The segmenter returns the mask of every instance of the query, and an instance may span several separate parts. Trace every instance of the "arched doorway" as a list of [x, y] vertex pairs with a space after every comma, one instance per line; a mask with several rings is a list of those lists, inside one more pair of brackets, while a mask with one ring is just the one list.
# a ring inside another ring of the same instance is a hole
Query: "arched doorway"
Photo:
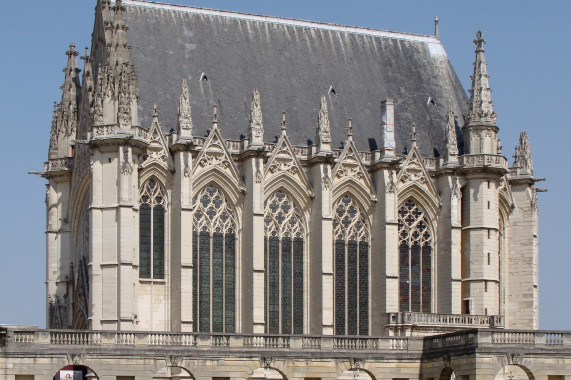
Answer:
[[194, 380], [194, 376], [190, 372], [185, 369], [181, 367], [175, 366], [168, 366], [170, 367], [165, 367], [158, 371], [153, 377], [153, 379], [166, 379], [175, 380], [192, 379]]
[[80, 365], [69, 365], [60, 369], [53, 378], [53, 380], [99, 380], [98, 376], [88, 367]]
[[535, 378], [529, 369], [523, 366], [511, 364], [502, 368], [498, 373], [495, 378], [495, 380], [534, 380]]

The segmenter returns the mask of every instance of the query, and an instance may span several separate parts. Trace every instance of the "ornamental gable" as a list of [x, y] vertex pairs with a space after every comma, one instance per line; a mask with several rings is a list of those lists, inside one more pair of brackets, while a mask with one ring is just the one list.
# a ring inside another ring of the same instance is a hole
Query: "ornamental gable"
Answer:
[[265, 166], [264, 180], [267, 182], [273, 177], [284, 175], [288, 176], [301, 185], [306, 189], [308, 193], [312, 193], [312, 189], [304, 169], [298, 159], [286, 133], [282, 133], [278, 141], [275, 145]]

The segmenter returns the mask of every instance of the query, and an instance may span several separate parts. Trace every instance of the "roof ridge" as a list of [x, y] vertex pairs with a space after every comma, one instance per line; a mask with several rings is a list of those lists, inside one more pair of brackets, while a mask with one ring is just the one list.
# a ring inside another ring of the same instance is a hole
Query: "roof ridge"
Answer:
[[242, 19], [254, 21], [279, 23], [294, 26], [302, 26], [312, 28], [346, 32], [399, 39], [419, 41], [424, 42], [441, 44], [440, 40], [434, 36], [402, 32], [399, 32], [361, 27], [351, 26], [332, 23], [296, 19], [273, 16], [258, 15], [243, 12], [219, 10], [208, 8], [198, 7], [187, 5], [180, 5], [164, 3], [150, 0], [123, 0], [123, 5], [130, 5], [187, 12], [208, 14]]

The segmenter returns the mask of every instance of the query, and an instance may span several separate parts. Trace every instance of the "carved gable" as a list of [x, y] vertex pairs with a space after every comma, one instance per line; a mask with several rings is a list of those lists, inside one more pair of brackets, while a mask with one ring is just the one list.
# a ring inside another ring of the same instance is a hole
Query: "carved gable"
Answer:
[[352, 139], [349, 139], [346, 144], [332, 172], [332, 178], [333, 186], [337, 185], [351, 179], [355, 180], [365, 186], [368, 190], [373, 200], [375, 197], [375, 189], [369, 174]]
[[228, 174], [228, 176], [232, 178], [237, 186], [244, 187], [237, 168], [233, 160], [231, 155], [226, 146], [225, 141], [221, 135], [220, 131], [215, 125], [211, 131], [195, 161], [193, 167], [193, 174], [196, 178], [202, 172], [214, 168], [216, 168]]
[[265, 166], [264, 180], [268, 180], [272, 176], [284, 174], [294, 178], [299, 183], [310, 193], [312, 192], [311, 186], [304, 170], [298, 158], [297, 157], [286, 133], [282, 133], [278, 141], [272, 151], [269, 159]]
[[404, 163], [402, 164], [401, 169], [397, 177], [397, 186], [399, 192], [410, 186], [416, 186], [423, 189], [437, 200], [439, 197], [434, 184], [425, 167], [421, 156], [416, 146], [413, 145]]
[[[146, 167], [152, 163], [156, 163], [162, 166], [166, 169], [172, 171], [174, 167], [174, 164], [164, 137], [162, 133], [156, 111], [155, 113], [152, 124], [148, 134], [149, 138], [149, 145], [147, 148], [147, 158], [141, 166], [142, 168]], [[127, 159], [123, 161], [128, 163], [128, 156]]]

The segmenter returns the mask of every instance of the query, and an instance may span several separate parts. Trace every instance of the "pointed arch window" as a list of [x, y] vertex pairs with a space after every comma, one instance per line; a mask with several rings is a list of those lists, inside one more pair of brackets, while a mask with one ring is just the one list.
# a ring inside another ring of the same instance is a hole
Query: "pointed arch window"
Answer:
[[335, 303], [335, 335], [367, 335], [369, 331], [369, 263], [370, 229], [364, 212], [349, 195], [345, 195], [335, 203], [333, 224], [334, 240]]
[[145, 279], [164, 279], [165, 275], [165, 224], [166, 204], [165, 191], [155, 179], [152, 178], [146, 182], [141, 191], [140, 196], [139, 221], [139, 277]]
[[401, 312], [418, 312], [431, 313], [432, 295], [432, 267], [433, 239], [429, 222], [423, 210], [417, 205], [413, 199], [409, 199], [400, 206], [398, 213], [399, 245], [399, 307]]
[[236, 222], [233, 211], [223, 193], [213, 185], [209, 185], [197, 196], [194, 205], [195, 210], [193, 220], [193, 260], [194, 266], [193, 307], [195, 331], [208, 332], [235, 332], [235, 293], [236, 243]]
[[265, 235], [264, 239], [265, 247], [265, 308], [266, 332], [272, 334], [303, 334], [304, 306], [304, 262], [305, 230], [301, 212], [289, 196], [279, 189], [266, 201], [265, 210]]

